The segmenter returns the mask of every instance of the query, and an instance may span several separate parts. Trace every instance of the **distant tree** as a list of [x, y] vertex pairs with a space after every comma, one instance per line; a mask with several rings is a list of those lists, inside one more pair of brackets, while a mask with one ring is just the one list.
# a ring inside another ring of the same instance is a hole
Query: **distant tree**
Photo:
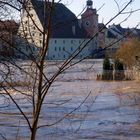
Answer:
[[124, 67], [122, 62], [120, 62], [117, 58], [114, 63], [115, 63], [115, 70], [124, 70]]
[[108, 57], [106, 56], [103, 62], [103, 70], [110, 70], [110, 61]]
[[132, 38], [130, 39], [129, 39], [122, 44], [116, 53], [115, 56], [116, 59], [121, 60], [122, 63], [123, 61], [123, 63], [127, 68], [132, 69], [133, 65], [134, 66], [136, 62], [136, 56], [140, 56], [140, 40], [136, 38]]
[[114, 76], [114, 80], [123, 80], [125, 78], [124, 69], [123, 63], [119, 60], [117, 59], [115, 59], [114, 66], [115, 72], [113, 78]]
[[113, 74], [112, 76], [112, 71], [113, 69], [109, 59], [110, 58], [106, 56], [103, 62], [103, 69], [102, 80], [112, 80]]

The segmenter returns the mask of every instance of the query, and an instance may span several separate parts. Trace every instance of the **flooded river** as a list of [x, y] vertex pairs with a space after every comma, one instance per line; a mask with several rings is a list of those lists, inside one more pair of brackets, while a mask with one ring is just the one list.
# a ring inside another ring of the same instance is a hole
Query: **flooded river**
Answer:
[[[96, 74], [101, 73], [102, 66], [100, 61], [95, 63], [91, 61], [87, 62], [87, 61], [81, 63], [70, 69], [60, 76], [50, 89], [48, 94], [45, 100], [44, 105], [42, 109], [39, 124], [42, 125], [47, 125], [47, 127], [39, 128], [37, 136], [37, 140], [140, 140], [140, 83], [137, 81], [96, 81]], [[11, 101], [4, 97], [0, 95], [0, 140], [6, 138], [9, 140], [28, 140], [30, 135], [28, 127], [26, 122], [23, 117], [19, 112], [16, 107]], [[31, 118], [32, 105], [29, 100], [17, 94], [13, 94], [14, 98], [16, 98], [19, 104], [27, 115], [30, 120]], [[56, 123], [55, 126], [51, 124]]]

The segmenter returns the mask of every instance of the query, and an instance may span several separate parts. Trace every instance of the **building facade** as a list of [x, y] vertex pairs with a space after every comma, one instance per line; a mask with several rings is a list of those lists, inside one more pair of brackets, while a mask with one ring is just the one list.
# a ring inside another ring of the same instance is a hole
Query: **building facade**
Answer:
[[[98, 49], [98, 36], [96, 35], [98, 31], [98, 15], [96, 9], [93, 9], [93, 4], [92, 0], [87, 0], [87, 8], [83, 14], [82, 13], [81, 19], [77, 19], [77, 17], [67, 8], [62, 4], [60, 3], [55, 3], [54, 5], [54, 9], [52, 13], [51, 28], [48, 51], [47, 52], [46, 59], [55, 60], [60, 60], [69, 58], [75, 52], [81, 49], [82, 48], [84, 48], [77, 56], [76, 58], [91, 58], [94, 56], [94, 52]], [[48, 11], [47, 8], [52, 4], [50, 3], [46, 3], [43, 1], [33, 0], [31, 0], [27, 2], [26, 6], [23, 11], [21, 17], [21, 21], [20, 26], [18, 31], [18, 35], [29, 42], [29, 44], [33, 44], [33, 46], [36, 46], [36, 50], [40, 51], [43, 46], [44, 41], [43, 43], [44, 38], [47, 38], [47, 32], [49, 17], [49, 9]], [[28, 51], [32, 50], [29, 47], [28, 49], [24, 49], [24, 51]], [[93, 36], [93, 38], [87, 45], [87, 43]], [[46, 34], [44, 36], [44, 32], [45, 30]], [[28, 54], [31, 52], [25, 52]], [[44, 8], [46, 8], [46, 9], [45, 11]]]

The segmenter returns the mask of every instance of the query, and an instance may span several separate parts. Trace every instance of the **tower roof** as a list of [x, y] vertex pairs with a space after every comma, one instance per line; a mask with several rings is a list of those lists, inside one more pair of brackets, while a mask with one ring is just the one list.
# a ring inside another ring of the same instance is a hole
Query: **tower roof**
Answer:
[[92, 8], [93, 4], [93, 1], [91, 0], [87, 0], [87, 8]]

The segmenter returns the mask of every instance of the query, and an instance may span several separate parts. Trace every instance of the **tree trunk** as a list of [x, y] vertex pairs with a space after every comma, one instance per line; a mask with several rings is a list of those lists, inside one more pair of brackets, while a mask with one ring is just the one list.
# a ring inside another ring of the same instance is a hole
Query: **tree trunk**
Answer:
[[31, 135], [30, 140], [35, 140], [36, 138], [36, 134], [37, 130], [36, 126], [34, 126], [31, 132]]

